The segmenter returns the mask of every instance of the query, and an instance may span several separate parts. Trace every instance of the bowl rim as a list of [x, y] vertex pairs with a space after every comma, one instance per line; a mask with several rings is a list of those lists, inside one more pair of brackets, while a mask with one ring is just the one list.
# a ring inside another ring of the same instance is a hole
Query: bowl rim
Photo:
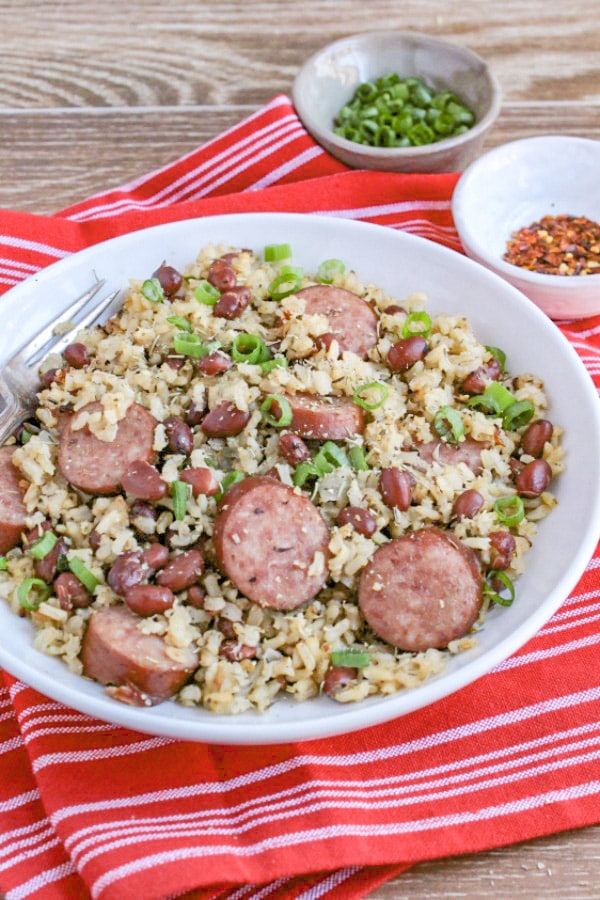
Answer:
[[[392, 156], [399, 159], [411, 157], [426, 158], [433, 153], [459, 147], [484, 134], [499, 116], [502, 103], [502, 90], [498, 79], [485, 59], [469, 48], [449, 40], [418, 31], [407, 30], [399, 31], [383, 31], [379, 30], [352, 34], [323, 46], [307, 59], [295, 76], [292, 88], [292, 99], [299, 117], [313, 136], [323, 136], [332, 145], [347, 153], [359, 154], [375, 161]], [[332, 128], [324, 128], [312, 113], [310, 108], [303, 100], [300, 88], [303, 81], [307, 79], [309, 69], [319, 58], [332, 51], [353, 44], [358, 45], [366, 39], [387, 41], [410, 39], [414, 41], [437, 45], [441, 48], [449, 48], [464, 56], [471, 62], [481, 67], [481, 75], [488, 83], [490, 90], [490, 105], [484, 116], [465, 132], [457, 136], [444, 138], [431, 144], [407, 147], [373, 147], [355, 142], [336, 135]]]
[[487, 266], [493, 267], [494, 271], [509, 279], [543, 287], [571, 291], [591, 290], [594, 286], [594, 282], [588, 283], [586, 279], [554, 274], [535, 272], [507, 262], [501, 257], [492, 256], [479, 238], [479, 232], [473, 228], [465, 210], [465, 196], [472, 186], [472, 180], [485, 168], [499, 158], [508, 157], [516, 150], [520, 151], [541, 143], [558, 142], [562, 144], [576, 144], [597, 147], [600, 160], [600, 141], [579, 136], [550, 133], [522, 138], [499, 145], [484, 153], [466, 167], [459, 177], [454, 189], [451, 202], [453, 220], [460, 239], [466, 248]]

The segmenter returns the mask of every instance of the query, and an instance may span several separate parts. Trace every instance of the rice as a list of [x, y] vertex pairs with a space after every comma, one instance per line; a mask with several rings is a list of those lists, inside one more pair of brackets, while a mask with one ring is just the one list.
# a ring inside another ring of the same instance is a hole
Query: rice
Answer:
[[[190, 589], [179, 590], [171, 608], [139, 620], [140, 633], [159, 637], [172, 661], [181, 661], [192, 648], [198, 655], [198, 666], [173, 700], [222, 714], [267, 710], [280, 695], [307, 701], [326, 690], [337, 702], [354, 702], [415, 687], [442, 671], [449, 656], [470, 650], [484, 621], [489, 596], [471, 632], [445, 647], [407, 653], [383, 642], [367, 625], [357, 601], [359, 576], [380, 546], [429, 525], [448, 530], [476, 555], [485, 574], [493, 562], [489, 536], [500, 528], [494, 505], [498, 498], [516, 494], [513, 470], [525, 426], [506, 431], [500, 418], [468, 404], [461, 386], [469, 373], [490, 363], [491, 351], [478, 340], [465, 316], [432, 315], [426, 354], [402, 374], [389, 371], [387, 353], [402, 336], [407, 315], [428, 308], [424, 294], [394, 299], [352, 271], [335, 275], [334, 284], [366, 300], [378, 315], [377, 340], [365, 359], [341, 349], [337, 340], [319, 343], [330, 327], [326, 314], [306, 315], [304, 300], [294, 293], [277, 303], [269, 298], [269, 285], [281, 272], [282, 263], [268, 263], [251, 251], [211, 245], [202, 249], [176, 294], [157, 303], [146, 298], [142, 281], [131, 281], [121, 313], [104, 325], [79, 333], [91, 360], [82, 369], [61, 365], [60, 376], [40, 392], [36, 417], [39, 433], [15, 449], [13, 460], [22, 477], [28, 529], [47, 521], [67, 546], [66, 563], [77, 557], [97, 581], [89, 606], [71, 608], [57, 597], [52, 585], [38, 607], [25, 610], [18, 594], [23, 581], [35, 577], [34, 559], [23, 545], [9, 551], [0, 578], [0, 596], [16, 613], [28, 615], [35, 628], [34, 647], [61, 660], [76, 674], [83, 673], [81, 650], [89, 619], [99, 610], [125, 603], [106, 580], [112, 564], [122, 555], [148, 546], [150, 541], [167, 542], [173, 553], [201, 545], [207, 561], [199, 583], [205, 593], [202, 605], [192, 603]], [[233, 470], [243, 477], [274, 472], [283, 484], [295, 485], [295, 468], [281, 458], [278, 429], [265, 422], [259, 408], [265, 394], [353, 398], [358, 387], [375, 382], [387, 388], [386, 400], [368, 413], [364, 433], [350, 436], [344, 448], [362, 447], [369, 467], [359, 470], [346, 461], [295, 491], [310, 497], [330, 528], [328, 555], [316, 551], [307, 574], [327, 573], [327, 584], [314, 598], [291, 612], [264, 607], [244, 597], [214, 562], [213, 530], [218, 500], [205, 494], [188, 498], [184, 516], [177, 520], [170, 491], [154, 504], [153, 516], [134, 516], [132, 498], [117, 490], [108, 496], [92, 496], [72, 487], [60, 471], [58, 452], [62, 417], [69, 412], [73, 431], [85, 429], [110, 444], [135, 402], [147, 409], [157, 421], [152, 444], [161, 478], [170, 488], [186, 466], [210, 467], [219, 483]], [[238, 333], [255, 335], [290, 364], [264, 372], [260, 365], [240, 362], [219, 375], [204, 376], [190, 357], [174, 351], [175, 315], [206, 342], [217, 341], [226, 355]], [[195, 425], [191, 454], [171, 451], [165, 420], [226, 402], [250, 415], [244, 430], [234, 437], [209, 438]], [[239, 285], [249, 286], [253, 300], [238, 317], [227, 321], [194, 297], [195, 288], [207, 278], [211, 264], [227, 252], [236, 254], [230, 261]], [[418, 448], [437, 439], [434, 416], [445, 406], [459, 407], [466, 439], [482, 442], [481, 469], [477, 474], [465, 462], [449, 463], [435, 453], [425, 461]], [[510, 527], [516, 547], [503, 576], [513, 581], [521, 574], [539, 523], [557, 503], [550, 489], [524, 501], [524, 518]], [[499, 380], [517, 400], [532, 403], [534, 420], [543, 417], [549, 405], [542, 383], [533, 373], [503, 374]], [[412, 503], [407, 509], [389, 508], [379, 486], [383, 467], [398, 467], [412, 475]], [[369, 659], [335, 690], [328, 689], [332, 650], [360, 649]], [[337, 519], [347, 505], [369, 510], [377, 524], [369, 537]], [[556, 424], [542, 451], [554, 478], [564, 469], [560, 427]], [[467, 489], [479, 492], [483, 506], [471, 519], [453, 516], [454, 499]], [[297, 287], [315, 285], [316, 279], [303, 273]], [[522, 465], [534, 458], [521, 454]]]

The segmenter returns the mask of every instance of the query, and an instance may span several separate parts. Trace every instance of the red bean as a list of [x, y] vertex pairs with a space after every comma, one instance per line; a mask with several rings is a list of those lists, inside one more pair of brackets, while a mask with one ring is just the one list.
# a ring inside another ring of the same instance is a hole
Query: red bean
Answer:
[[357, 671], [355, 668], [342, 666], [330, 666], [325, 673], [323, 684], [323, 690], [329, 696], [334, 696], [337, 691], [347, 687], [350, 683], [356, 679]]
[[74, 608], [87, 608], [92, 602], [92, 597], [83, 584], [70, 572], [60, 573], [54, 582], [54, 591], [62, 609], [69, 611]]
[[77, 342], [69, 345], [63, 350], [63, 357], [73, 368], [80, 369], [88, 365], [90, 358], [89, 352], [85, 344]]
[[490, 547], [490, 564], [493, 569], [505, 569], [509, 567], [513, 557], [516, 547], [516, 542], [514, 536], [508, 531], [503, 530], [489, 533]]
[[210, 267], [207, 276], [207, 280], [220, 291], [224, 292], [236, 285], [237, 278], [234, 269], [226, 262], [222, 260], [215, 260]]
[[88, 537], [88, 542], [91, 549], [95, 551], [100, 547], [101, 541], [101, 534], [94, 528], [90, 533]]
[[181, 356], [170, 355], [166, 357], [165, 362], [169, 367], [175, 371], [179, 371], [185, 363], [185, 358]]
[[52, 583], [57, 573], [57, 568], [59, 557], [66, 557], [68, 547], [64, 539], [59, 538], [52, 549], [43, 559], [36, 559], [34, 563], [35, 573], [37, 577], [42, 579], [48, 583]]
[[219, 651], [219, 655], [232, 662], [252, 658], [256, 656], [256, 647], [244, 644], [240, 644], [236, 641], [226, 641], [221, 644]]
[[202, 358], [196, 362], [196, 367], [204, 374], [208, 376], [214, 376], [222, 373], [230, 369], [233, 364], [231, 358], [222, 353], [217, 352], [213, 352]]
[[213, 310], [215, 315], [230, 320], [237, 318], [246, 309], [250, 302], [251, 298], [251, 293], [249, 288], [244, 285], [235, 285], [222, 293]]
[[387, 356], [387, 362], [389, 367], [392, 372], [402, 372], [407, 370], [424, 357], [428, 350], [428, 346], [424, 338], [418, 335], [413, 336], [399, 340], [390, 349]]
[[206, 414], [206, 408], [197, 406], [196, 404], [192, 403], [188, 409], [186, 415], [186, 421], [189, 426], [194, 427], [200, 425]]
[[484, 500], [481, 494], [477, 491], [473, 489], [467, 489], [455, 498], [452, 509], [452, 513], [454, 517], [471, 519], [480, 511], [484, 504]]
[[144, 518], [156, 521], [158, 515], [156, 509], [148, 503], [143, 501], [135, 501], [132, 505], [130, 511], [130, 520], [138, 518]]
[[383, 310], [384, 313], [390, 315], [402, 314], [406, 315], [407, 313], [406, 309], [399, 305], [395, 304], [391, 304]]
[[535, 421], [530, 424], [524, 433], [521, 440], [521, 449], [523, 453], [538, 458], [542, 455], [545, 443], [551, 440], [553, 433], [553, 424], [548, 420], [541, 419]]
[[191, 485], [193, 497], [201, 495], [213, 496], [219, 491], [219, 483], [211, 469], [207, 467], [191, 467], [181, 471], [179, 475], [180, 480]]
[[130, 588], [126, 593], [124, 599], [127, 606], [135, 613], [141, 616], [150, 616], [162, 613], [171, 608], [175, 600], [175, 596], [169, 588], [164, 586], [149, 584], [139, 584]]
[[157, 542], [153, 543], [142, 551], [142, 556], [143, 560], [151, 570], [155, 570], [163, 568], [167, 563], [169, 556], [169, 551], [167, 547]]
[[64, 369], [55, 368], [51, 368], [40, 374], [40, 380], [43, 387], [49, 387], [53, 382], [64, 383], [66, 373]]
[[501, 372], [501, 367], [499, 362], [494, 356], [490, 361], [479, 367], [469, 374], [465, 379], [462, 386], [464, 392], [473, 395], [482, 394], [490, 381], [495, 381], [499, 379]]
[[215, 406], [205, 417], [202, 421], [201, 427], [203, 432], [209, 437], [225, 437], [237, 435], [244, 429], [250, 418], [250, 413], [240, 410], [232, 403], [225, 401]]
[[134, 551], [128, 551], [119, 555], [112, 565], [108, 573], [107, 579], [109, 584], [116, 594], [124, 596], [130, 588], [146, 580], [151, 573], [150, 568], [144, 559], [141, 551], [136, 550]]
[[162, 262], [160, 267], [153, 272], [153, 277], [157, 278], [163, 289], [164, 294], [168, 297], [173, 296], [180, 288], [183, 282], [183, 277], [175, 268]]
[[288, 464], [294, 466], [311, 458], [310, 450], [302, 438], [290, 432], [287, 432], [280, 435], [278, 441], [279, 451]]
[[535, 459], [524, 466], [515, 478], [515, 485], [518, 493], [523, 496], [530, 498], [539, 496], [549, 486], [552, 476], [552, 472], [548, 463], [543, 459]]
[[224, 617], [220, 617], [216, 620], [215, 625], [216, 629], [220, 631], [227, 638], [231, 640], [237, 640], [237, 633], [235, 629], [234, 624], [231, 620]]
[[156, 501], [165, 496], [168, 490], [168, 484], [161, 478], [157, 469], [148, 462], [141, 460], [137, 460], [130, 465], [123, 476], [121, 483], [124, 490], [130, 495], [139, 499]]
[[197, 584], [189, 587], [187, 593], [187, 600], [188, 604], [195, 608], [200, 609], [204, 609], [205, 592], [203, 588]]
[[332, 332], [327, 332], [316, 337], [315, 342], [318, 348], [328, 351], [333, 341], [337, 340], [337, 336]]
[[384, 503], [391, 508], [397, 508], [402, 511], [406, 510], [410, 507], [412, 500], [412, 489], [414, 481], [411, 475], [407, 472], [396, 467], [382, 468], [380, 479], [380, 490]]
[[180, 418], [175, 416], [169, 416], [164, 422], [169, 448], [174, 452], [189, 455], [193, 448], [193, 436], [189, 425]]
[[375, 517], [368, 509], [354, 506], [347, 506], [340, 511], [338, 518], [338, 523], [341, 527], [346, 524], [351, 524], [354, 530], [358, 533], [366, 537], [370, 537], [377, 529], [377, 525]]
[[170, 588], [174, 591], [184, 590], [197, 582], [204, 569], [204, 561], [202, 551], [195, 549], [184, 552], [173, 558], [157, 576], [157, 583]]
[[42, 523], [24, 531], [22, 538], [23, 547], [26, 551], [34, 544], [43, 537], [46, 532], [54, 529], [50, 520], [44, 520]]

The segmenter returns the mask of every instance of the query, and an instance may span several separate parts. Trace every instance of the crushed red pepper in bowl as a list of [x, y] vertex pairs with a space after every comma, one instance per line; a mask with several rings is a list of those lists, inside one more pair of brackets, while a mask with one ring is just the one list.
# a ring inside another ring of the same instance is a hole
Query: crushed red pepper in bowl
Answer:
[[585, 217], [580, 217], [564, 214], [556, 216], [547, 215], [528, 226], [524, 227], [513, 233], [507, 244], [504, 260], [512, 264], [538, 273], [558, 275], [583, 275], [600, 274], [600, 224]]

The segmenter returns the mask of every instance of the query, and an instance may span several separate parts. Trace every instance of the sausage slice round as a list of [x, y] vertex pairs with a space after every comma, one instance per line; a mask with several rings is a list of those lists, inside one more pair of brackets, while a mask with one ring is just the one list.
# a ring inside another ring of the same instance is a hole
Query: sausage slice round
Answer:
[[289, 426], [289, 430], [305, 438], [320, 440], [346, 440], [356, 434], [363, 433], [365, 425], [363, 410], [349, 398], [317, 397], [305, 393], [286, 397], [290, 405], [292, 412], [292, 421]]
[[126, 415], [118, 424], [116, 436], [113, 441], [100, 440], [86, 427], [75, 430], [73, 424], [82, 412], [94, 412], [101, 409], [100, 402], [92, 402], [70, 416], [61, 432], [58, 461], [61, 472], [72, 485], [90, 494], [107, 494], [117, 490], [126, 471], [132, 463], [140, 460], [150, 463], [154, 460], [153, 444], [156, 419], [141, 405], [134, 403], [128, 409]]
[[481, 473], [483, 466], [481, 458], [482, 451], [488, 448], [489, 444], [468, 437], [456, 444], [452, 444], [442, 441], [436, 440], [416, 446], [420, 458], [429, 464], [434, 460], [444, 465], [456, 465], [463, 462], [476, 475]]
[[18, 543], [25, 526], [26, 511], [23, 500], [23, 491], [19, 483], [22, 477], [19, 471], [12, 462], [12, 456], [17, 448], [14, 446], [0, 447], [0, 554], [4, 554]]
[[102, 608], [91, 615], [82, 645], [83, 674], [105, 685], [132, 687], [141, 693], [140, 703], [150, 705], [159, 703], [175, 694], [185, 683], [199, 663], [195, 650], [177, 651], [184, 661], [171, 658], [168, 654], [168, 646], [162, 637], [141, 632], [137, 625], [144, 620], [123, 606]]
[[329, 322], [328, 331], [335, 336], [342, 351], [350, 351], [365, 359], [369, 351], [376, 344], [378, 318], [368, 303], [350, 291], [330, 285], [314, 285], [298, 291], [295, 296], [305, 300], [305, 314], [310, 315], [320, 314], [326, 316]]
[[453, 536], [433, 526], [413, 532], [380, 547], [362, 572], [359, 585], [359, 605], [369, 625], [380, 638], [405, 651], [418, 652], [433, 648], [444, 648], [453, 640], [466, 634], [478, 616], [482, 601], [483, 579], [474, 554]]
[[313, 598], [323, 587], [328, 577], [327, 562], [328, 558], [329, 528], [318, 510], [306, 496], [299, 495], [291, 488], [274, 479], [263, 476], [248, 478], [229, 489], [225, 494], [214, 524], [215, 549], [220, 566], [242, 594], [260, 605], [281, 610], [290, 610]]

